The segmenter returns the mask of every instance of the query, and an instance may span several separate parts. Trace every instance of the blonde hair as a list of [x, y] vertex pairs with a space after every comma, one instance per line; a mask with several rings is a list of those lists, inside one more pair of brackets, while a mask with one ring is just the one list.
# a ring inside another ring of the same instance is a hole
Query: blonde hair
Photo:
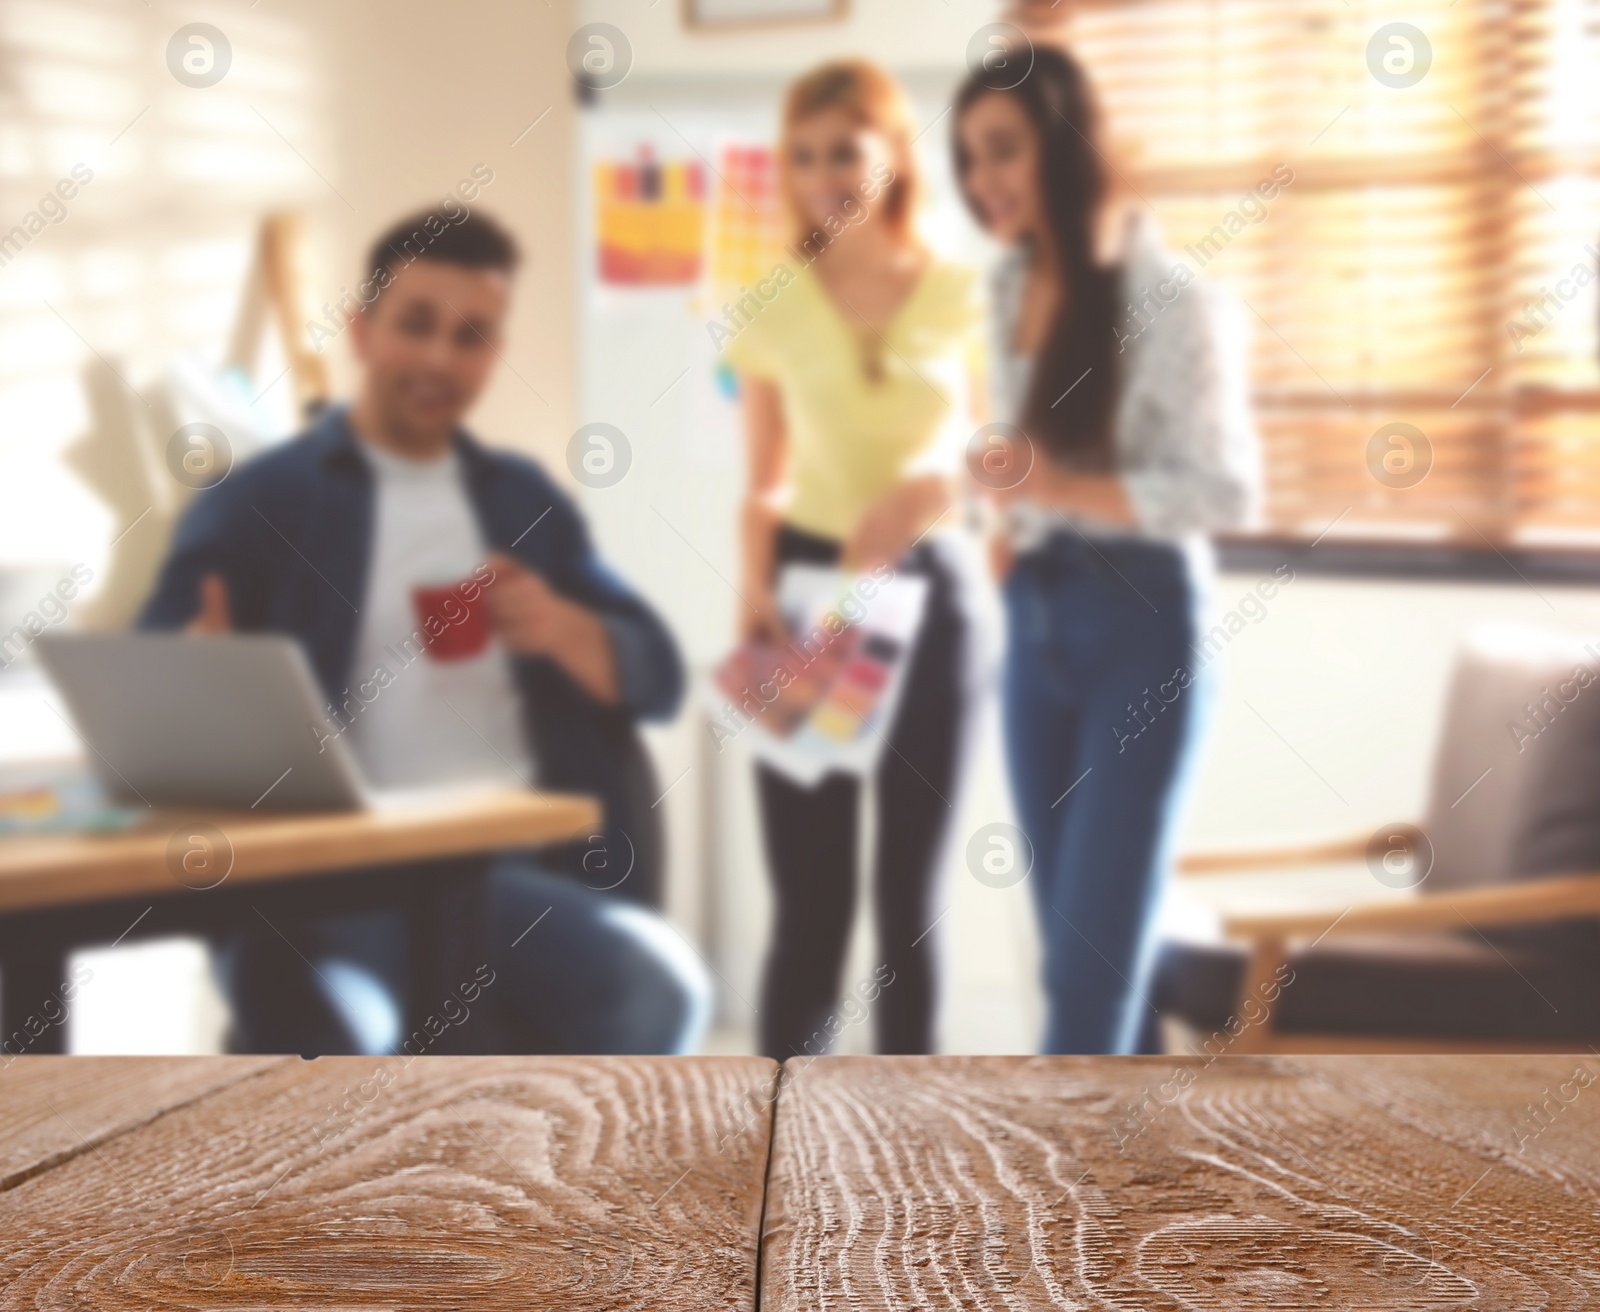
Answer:
[[783, 105], [778, 163], [779, 188], [789, 211], [795, 242], [801, 243], [814, 235], [793, 199], [789, 160], [792, 131], [798, 124], [827, 111], [841, 112], [859, 126], [884, 136], [890, 144], [895, 175], [878, 200], [885, 218], [901, 238], [909, 238], [921, 187], [912, 150], [913, 123], [906, 99], [898, 82], [885, 69], [865, 59], [845, 59], [826, 62], [797, 79], [789, 88]]

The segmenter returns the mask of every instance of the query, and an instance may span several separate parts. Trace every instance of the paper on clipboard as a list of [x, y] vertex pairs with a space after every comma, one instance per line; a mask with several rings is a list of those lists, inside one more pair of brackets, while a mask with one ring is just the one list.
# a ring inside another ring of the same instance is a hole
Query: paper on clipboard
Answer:
[[791, 638], [783, 645], [759, 641], [739, 648], [717, 671], [717, 685], [728, 704], [718, 710], [714, 737], [744, 736], [756, 758], [808, 788], [835, 771], [865, 777], [877, 767], [903, 691], [926, 605], [927, 581], [921, 577], [881, 579], [817, 565], [793, 564], [781, 569], [776, 597]]

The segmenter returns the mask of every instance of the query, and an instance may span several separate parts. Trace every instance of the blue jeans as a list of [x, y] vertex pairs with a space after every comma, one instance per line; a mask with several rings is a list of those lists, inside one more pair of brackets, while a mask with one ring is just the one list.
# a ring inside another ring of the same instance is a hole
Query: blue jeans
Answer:
[[696, 1048], [710, 1017], [710, 990], [706, 971], [689, 944], [655, 912], [542, 870], [520, 854], [504, 853], [486, 862], [471, 963], [483, 962], [482, 970], [461, 980], [457, 996], [425, 999], [440, 1034], [403, 1034], [402, 1002], [409, 987], [405, 916], [400, 911], [367, 911], [295, 921], [228, 937], [217, 953], [218, 974], [233, 1007], [233, 1051], [382, 1054], [434, 1050], [436, 1040], [483, 1008], [491, 1011], [498, 1041], [511, 1052], [606, 1054], [685, 1053]]
[[1129, 539], [1090, 541], [1068, 530], [1018, 558], [1004, 585], [1009, 635], [1004, 703], [1007, 750], [1019, 822], [1032, 847], [1030, 881], [1040, 925], [1048, 1014], [1044, 1051], [1051, 1053], [1122, 1053], [1132, 1051], [1146, 1014], [1153, 916], [1170, 859], [1176, 821], [1209, 685], [1196, 666], [1197, 589], [1187, 556], [1175, 546]]

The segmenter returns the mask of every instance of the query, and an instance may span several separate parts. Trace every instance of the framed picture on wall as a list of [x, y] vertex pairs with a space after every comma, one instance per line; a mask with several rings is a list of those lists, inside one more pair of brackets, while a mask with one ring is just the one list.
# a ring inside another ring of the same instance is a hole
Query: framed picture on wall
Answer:
[[684, 21], [691, 30], [713, 30], [842, 20], [847, 16], [849, 0], [683, 0]]

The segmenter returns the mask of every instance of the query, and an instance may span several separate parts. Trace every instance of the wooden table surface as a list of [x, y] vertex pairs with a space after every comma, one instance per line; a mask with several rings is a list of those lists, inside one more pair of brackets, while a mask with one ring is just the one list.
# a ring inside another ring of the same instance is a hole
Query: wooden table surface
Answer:
[[0, 837], [0, 912], [202, 888], [225, 880], [236, 884], [379, 864], [541, 844], [581, 837], [593, 831], [600, 817], [597, 803], [585, 797], [512, 791], [434, 796], [399, 808], [315, 813], [155, 811], [135, 829], [112, 834], [55, 834]]
[[[747, 1058], [390, 1058], [192, 1059], [186, 1088], [158, 1078], [173, 1059], [20, 1058], [0, 1074], [0, 1134], [10, 1141], [17, 1119], [36, 1127], [43, 1109], [79, 1140], [73, 1153], [49, 1127], [24, 1130], [0, 1204], [0, 1307], [133, 1309], [360, 1308], [588, 1309], [605, 1307], [752, 1308], [775, 1065]], [[119, 1130], [99, 1104], [109, 1088], [126, 1090]], [[27, 1085], [9, 1083], [32, 1064], [47, 1068]], [[30, 1151], [44, 1166], [19, 1166]]]
[[1384, 1309], [1581, 1309], [1600, 1298], [1600, 1057], [1576, 1057], [836, 1058], [777, 1067], [754, 1058], [17, 1059], [0, 1072], [0, 1308], [993, 1309]]

